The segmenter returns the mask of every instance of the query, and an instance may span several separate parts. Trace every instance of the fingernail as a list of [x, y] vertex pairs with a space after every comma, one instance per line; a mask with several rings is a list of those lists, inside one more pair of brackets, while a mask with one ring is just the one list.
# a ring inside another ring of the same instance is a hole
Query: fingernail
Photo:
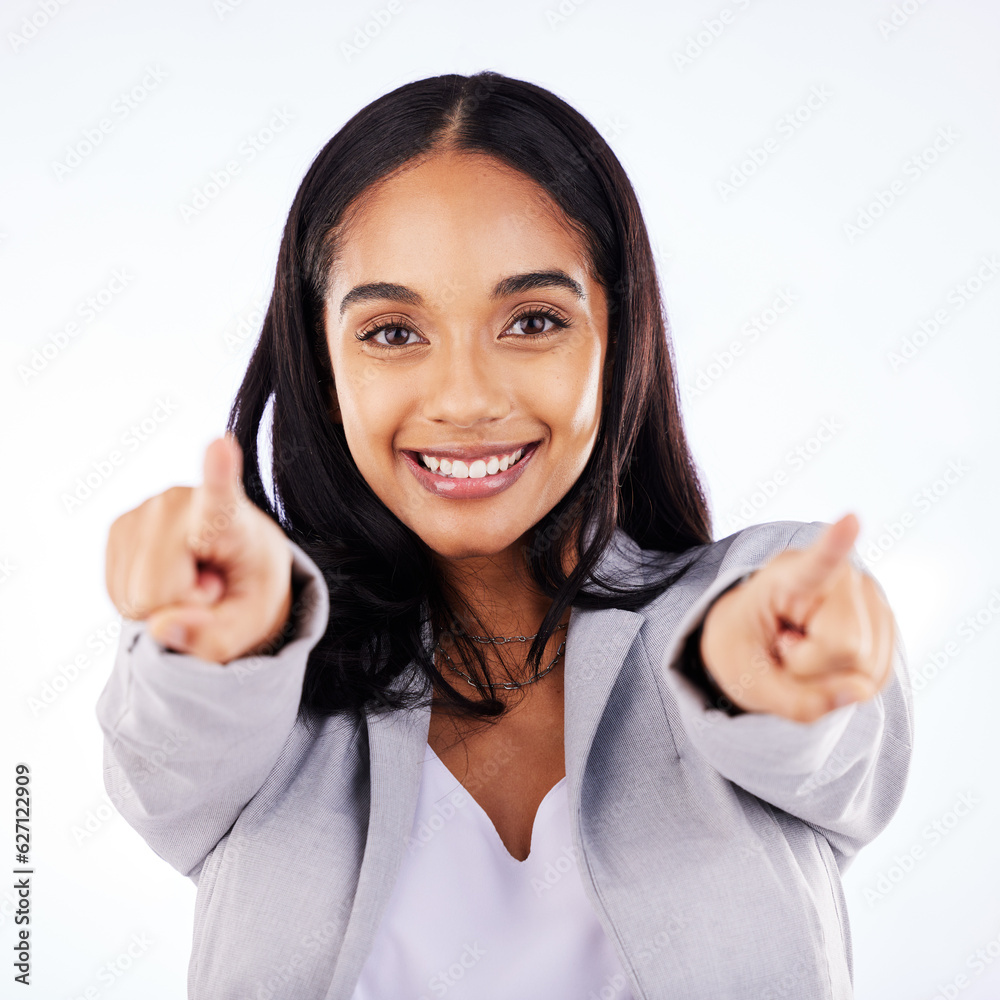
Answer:
[[841, 707], [855, 702], [859, 700], [856, 693], [849, 691], [841, 691], [836, 694], [834, 700], [835, 707]]
[[186, 641], [186, 631], [180, 624], [172, 624], [165, 630], [165, 640], [168, 645], [182, 647]]

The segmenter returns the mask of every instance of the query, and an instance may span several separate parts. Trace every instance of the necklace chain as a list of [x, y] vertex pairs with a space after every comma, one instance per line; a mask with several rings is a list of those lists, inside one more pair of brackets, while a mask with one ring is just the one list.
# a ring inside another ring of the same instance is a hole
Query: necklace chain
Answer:
[[[566, 642], [565, 637], [556, 651], [556, 655], [546, 669], [540, 672], [528, 681], [520, 682], [489, 682], [490, 687], [501, 687], [508, 690], [518, 689], [536, 682], [550, 672], [555, 666], [563, 652]], [[490, 637], [468, 636], [471, 640], [499, 645], [515, 641], [526, 642], [537, 637], [538, 633], [530, 637], [521, 636], [507, 637]], [[464, 677], [470, 686], [477, 686], [473, 678], [455, 665], [452, 659], [439, 641], [436, 646], [444, 656], [450, 669]], [[556, 629], [567, 628], [568, 622], [556, 626]]]
[[[515, 641], [525, 642], [536, 638], [539, 633], [529, 637], [522, 636], [506, 637], [483, 637], [470, 635], [466, 638], [481, 642], [495, 644], [503, 644]], [[569, 623], [563, 623], [555, 626], [555, 630], [566, 628]]]

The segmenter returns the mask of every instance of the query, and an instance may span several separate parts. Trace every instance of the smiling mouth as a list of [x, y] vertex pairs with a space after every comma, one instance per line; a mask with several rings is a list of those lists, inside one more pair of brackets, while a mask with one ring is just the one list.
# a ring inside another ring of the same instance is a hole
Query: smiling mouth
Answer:
[[443, 479], [481, 479], [495, 476], [517, 465], [528, 451], [539, 442], [528, 443], [512, 451], [491, 453], [486, 452], [479, 458], [450, 458], [446, 456], [437, 456], [430, 452], [407, 451], [408, 455], [424, 469]]

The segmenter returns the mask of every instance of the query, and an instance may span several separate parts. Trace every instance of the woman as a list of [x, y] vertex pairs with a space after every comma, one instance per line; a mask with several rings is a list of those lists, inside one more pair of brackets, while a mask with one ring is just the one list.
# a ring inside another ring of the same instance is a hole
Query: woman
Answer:
[[[653, 258], [636, 197], [617, 159], [589, 123], [556, 96], [536, 86], [488, 72], [435, 77], [398, 88], [357, 113], [317, 156], [298, 191], [282, 238], [273, 297], [224, 437], [208, 447], [202, 486], [169, 490], [117, 519], [108, 536], [107, 589], [126, 620], [114, 669], [98, 704], [108, 793], [150, 847], [199, 886], [188, 994], [194, 998], [555, 997], [851, 997], [851, 943], [840, 874], [897, 810], [909, 766], [913, 718], [904, 660], [885, 597], [851, 550], [858, 522], [772, 522], [712, 542], [708, 509], [684, 436]], [[256, 439], [271, 406], [272, 496], [265, 492]]]

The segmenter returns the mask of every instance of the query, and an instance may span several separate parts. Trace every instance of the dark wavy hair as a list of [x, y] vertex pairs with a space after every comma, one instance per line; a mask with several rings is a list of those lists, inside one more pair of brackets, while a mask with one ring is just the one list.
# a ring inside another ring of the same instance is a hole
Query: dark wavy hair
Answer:
[[[243, 485], [251, 501], [272, 517], [323, 571], [331, 600], [328, 628], [309, 656], [299, 709], [299, 720], [310, 724], [338, 712], [410, 708], [424, 697], [428, 683], [454, 714], [494, 721], [505, 714], [505, 703], [491, 694], [489, 670], [481, 648], [456, 622], [476, 623], [478, 634], [490, 634], [476, 612], [445, 587], [429, 547], [382, 503], [361, 475], [330, 406], [335, 390], [323, 321], [323, 306], [348, 206], [370, 186], [405, 165], [449, 149], [492, 156], [536, 181], [560, 206], [585, 243], [593, 273], [608, 297], [610, 375], [595, 449], [575, 485], [535, 527], [522, 551], [526, 569], [552, 603], [529, 650], [527, 668], [537, 672], [548, 640], [568, 607], [638, 609], [660, 595], [685, 573], [695, 559], [678, 556], [712, 541], [709, 510], [683, 431], [672, 350], [651, 247], [636, 195], [618, 159], [591, 123], [549, 90], [488, 70], [469, 76], [446, 74], [406, 84], [375, 100], [352, 117], [316, 156], [297, 191], [282, 235], [271, 302], [227, 423], [244, 451]], [[663, 574], [652, 583], [621, 586], [592, 572], [618, 526], [644, 549], [665, 555]], [[428, 626], [435, 637], [447, 630], [463, 662], [479, 682], [468, 698], [441, 677], [425, 639]], [[271, 403], [271, 500], [262, 483], [257, 437]], [[424, 691], [387, 690], [411, 663], [424, 675]], [[563, 553], [575, 548], [575, 568], [566, 576]]]

